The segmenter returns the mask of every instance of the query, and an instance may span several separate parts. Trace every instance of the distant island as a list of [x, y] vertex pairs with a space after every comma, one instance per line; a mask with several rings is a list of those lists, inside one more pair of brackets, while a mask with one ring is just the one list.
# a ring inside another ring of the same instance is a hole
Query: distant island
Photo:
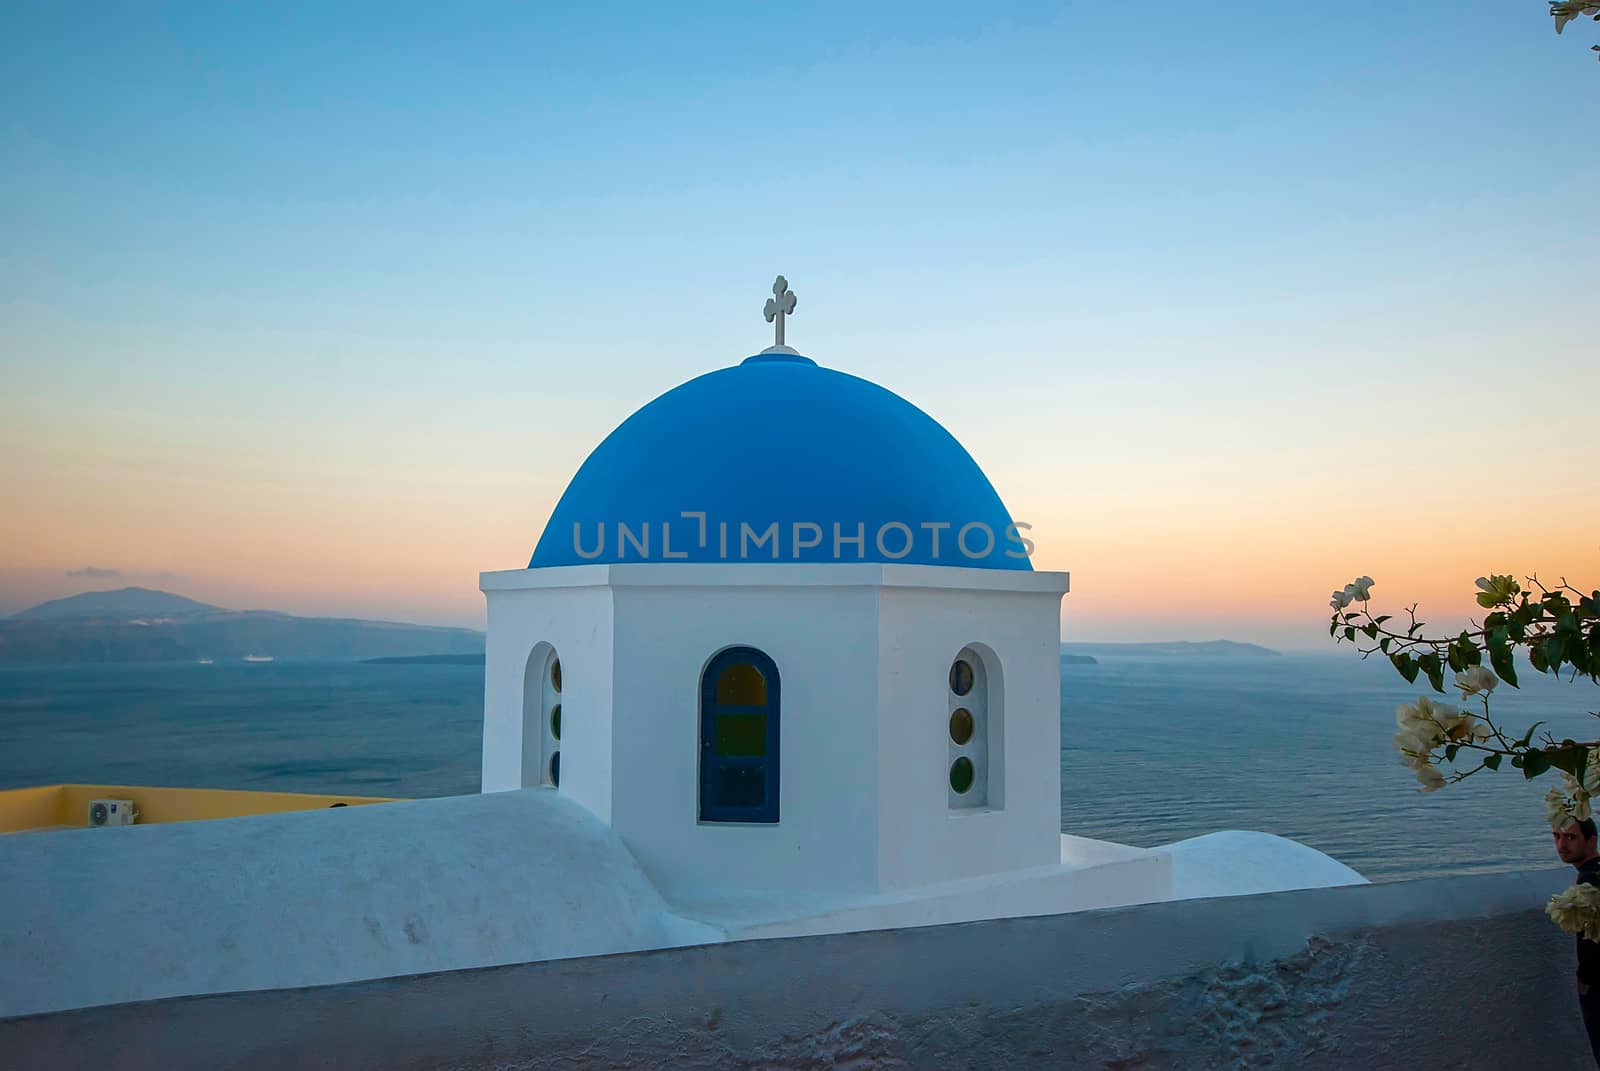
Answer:
[[[114, 590], [87, 592], [43, 603], [0, 620], [0, 666], [124, 662], [167, 662], [302, 658], [357, 658], [376, 664], [483, 665], [484, 635], [476, 630], [357, 619], [306, 617], [264, 610], [231, 610], [160, 590], [130, 587]], [[1254, 644], [1217, 640], [1206, 642], [1113, 643], [1070, 643], [1061, 645], [1061, 665], [1092, 665], [1107, 657], [1274, 657], [1280, 653]]]
[[1201, 642], [1107, 643], [1073, 643], [1061, 645], [1064, 661], [1071, 656], [1100, 657], [1134, 656], [1159, 657], [1279, 657], [1280, 652], [1258, 645], [1225, 640], [1214, 640]]
[[484, 653], [472, 654], [433, 654], [409, 656], [388, 656], [363, 659], [363, 664], [402, 665], [469, 665], [484, 666], [486, 661]]
[[165, 662], [334, 657], [466, 656], [482, 660], [485, 636], [475, 630], [356, 619], [305, 617], [263, 610], [229, 610], [163, 591], [133, 587], [109, 591], [88, 592], [37, 605], [0, 621], [0, 666], [122, 662]]

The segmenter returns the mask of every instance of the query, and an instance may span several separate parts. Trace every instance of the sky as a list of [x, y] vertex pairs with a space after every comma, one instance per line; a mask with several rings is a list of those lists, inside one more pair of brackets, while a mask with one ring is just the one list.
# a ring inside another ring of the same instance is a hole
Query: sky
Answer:
[[925, 409], [962, 441], [1036, 540], [1035, 567], [1071, 571], [1062, 634], [1074, 640], [1240, 639], [1291, 650], [1325, 647], [1328, 592], [1362, 573], [1376, 578], [1375, 602], [1448, 622], [1467, 614], [1475, 576], [1499, 571], [1600, 585], [1600, 245], [1593, 185], [1600, 172], [1600, 27], [1578, 22], [1556, 37], [1543, 2], [934, 5], [66, 5], [7, 2], [0, 22], [0, 615], [77, 591], [140, 584], [229, 606], [482, 626], [478, 572], [524, 566], [565, 483], [608, 431], [660, 392], [771, 343], [760, 309], [779, 271], [800, 295], [788, 340], [821, 363], [879, 382]]

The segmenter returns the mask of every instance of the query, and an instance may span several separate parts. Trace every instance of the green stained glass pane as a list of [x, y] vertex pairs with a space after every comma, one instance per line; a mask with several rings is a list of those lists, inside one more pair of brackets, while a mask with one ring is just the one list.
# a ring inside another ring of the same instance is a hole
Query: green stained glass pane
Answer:
[[964, 794], [972, 788], [975, 778], [975, 771], [972, 761], [963, 755], [952, 764], [949, 775], [951, 788], [958, 794]]
[[716, 733], [716, 751], [723, 756], [758, 757], [766, 755], [766, 740], [767, 718], [766, 714], [721, 714], [717, 716]]

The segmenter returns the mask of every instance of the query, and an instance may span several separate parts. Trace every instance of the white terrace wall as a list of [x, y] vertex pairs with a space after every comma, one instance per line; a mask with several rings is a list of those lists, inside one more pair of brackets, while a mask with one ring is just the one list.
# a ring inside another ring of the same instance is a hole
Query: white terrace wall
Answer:
[[833, 1066], [1138, 1068], [1143, 1070], [1266, 1067], [1307, 1069], [1592, 1068], [1573, 992], [1573, 944], [1541, 914], [1543, 898], [1569, 881], [1570, 870], [1549, 871], [1279, 893], [927, 928], [748, 942], [428, 975], [328, 987], [170, 1000], [0, 1021], [0, 1049], [11, 1066], [60, 1068], [457, 1068]]

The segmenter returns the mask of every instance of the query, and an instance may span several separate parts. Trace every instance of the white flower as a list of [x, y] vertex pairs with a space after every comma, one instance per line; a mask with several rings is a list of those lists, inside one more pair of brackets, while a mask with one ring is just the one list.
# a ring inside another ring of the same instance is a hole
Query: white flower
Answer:
[[1346, 591], [1336, 591], [1332, 593], [1330, 605], [1334, 610], [1341, 610], [1349, 606], [1352, 600], [1347, 588]]
[[1549, 789], [1544, 798], [1547, 817], [1553, 829], [1561, 829], [1571, 821], [1587, 819], [1593, 816], [1592, 798], [1600, 794], [1600, 770], [1592, 756], [1585, 769], [1584, 783], [1580, 783], [1568, 773], [1562, 771], [1560, 786]]
[[1416, 770], [1429, 765], [1433, 759], [1432, 749], [1435, 740], [1402, 732], [1395, 734], [1393, 741], [1400, 763], [1409, 769]]
[[1436, 733], [1435, 728], [1420, 715], [1416, 707], [1408, 704], [1402, 704], [1396, 708], [1395, 721], [1401, 733], [1426, 741], [1432, 741]]
[[1564, 931], [1582, 936], [1590, 940], [1600, 940], [1600, 888], [1586, 884], [1579, 884], [1570, 887], [1561, 893], [1551, 897], [1546, 908], [1546, 914]]
[[[1587, 760], [1583, 778], [1581, 783], [1570, 774], [1564, 771], [1560, 772], [1561, 784], [1560, 791], [1577, 803], [1587, 805], [1590, 798], [1600, 796], [1600, 751], [1591, 751]], [[1585, 811], [1580, 817], [1588, 817], [1589, 813]], [[1551, 792], [1558, 791], [1552, 788]]]
[[[1396, 708], [1395, 718], [1398, 730], [1391, 739], [1402, 764], [1417, 771], [1428, 792], [1442, 786], [1444, 779], [1421, 772], [1425, 766], [1431, 769], [1434, 749], [1445, 743], [1473, 743], [1491, 739], [1493, 734], [1487, 722], [1466, 712], [1444, 706], [1425, 696], [1420, 696], [1415, 704], [1402, 704]], [[1596, 765], [1596, 778], [1600, 780], [1600, 765]]]
[[1463, 712], [1443, 705], [1426, 696], [1419, 696], [1415, 706], [1417, 720], [1422, 723], [1436, 726], [1439, 731], [1448, 734], [1465, 720], [1466, 716]]
[[1445, 785], [1445, 779], [1433, 765], [1423, 765], [1416, 769], [1416, 777], [1420, 784], [1420, 791], [1426, 793], [1436, 791]]
[[1511, 574], [1492, 574], [1488, 577], [1478, 577], [1475, 582], [1479, 590], [1476, 600], [1478, 605], [1486, 609], [1492, 609], [1504, 603], [1508, 602], [1522, 591]]
[[1563, 828], [1573, 820], [1566, 797], [1558, 787], [1551, 787], [1545, 795], [1544, 802], [1548, 822], [1552, 829], [1559, 830]]
[[1555, 21], [1556, 32], [1560, 34], [1567, 23], [1579, 17], [1595, 15], [1600, 12], [1600, 4], [1589, 3], [1584, 0], [1552, 0], [1550, 13]]
[[1358, 578], [1345, 588], [1345, 592], [1351, 596], [1354, 601], [1366, 601], [1370, 599], [1370, 592], [1375, 583], [1371, 577], [1363, 576]]
[[1470, 696], [1481, 693], [1487, 694], [1492, 692], [1499, 682], [1498, 677], [1489, 669], [1480, 665], [1472, 667], [1456, 675], [1456, 687], [1460, 689], [1462, 698], [1466, 699]]

